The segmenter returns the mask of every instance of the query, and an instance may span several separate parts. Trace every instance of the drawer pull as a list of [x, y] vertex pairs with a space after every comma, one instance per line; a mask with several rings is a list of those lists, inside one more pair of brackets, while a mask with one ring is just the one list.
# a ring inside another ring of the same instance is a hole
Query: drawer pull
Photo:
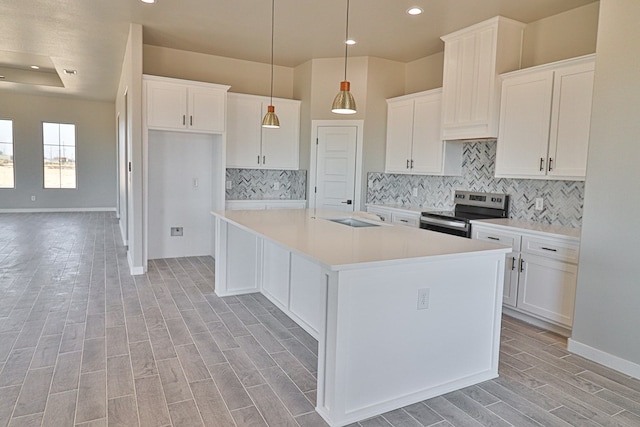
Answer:
[[500, 241], [500, 238], [495, 237], [491, 236], [487, 236], [487, 238], [491, 240]]
[[515, 270], [516, 266], [516, 258], [514, 257], [512, 257], [512, 265], [511, 269], [512, 271]]
[[520, 259], [520, 272], [523, 272], [524, 270], [524, 259]]
[[404, 223], [408, 223], [408, 220], [404, 219], [400, 219], [399, 221]]
[[541, 249], [548, 251], [555, 252], [557, 252], [557, 249], [545, 247], [541, 247]]

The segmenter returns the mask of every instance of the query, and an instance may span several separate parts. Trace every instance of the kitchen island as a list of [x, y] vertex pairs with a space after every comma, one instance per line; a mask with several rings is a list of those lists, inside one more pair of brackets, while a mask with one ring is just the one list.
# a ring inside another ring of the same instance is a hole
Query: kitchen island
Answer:
[[332, 426], [341, 426], [432, 397], [496, 377], [497, 373], [505, 255], [511, 248], [408, 227], [389, 225], [362, 214], [307, 210], [266, 211], [213, 211], [216, 220], [215, 249], [215, 291], [220, 296], [260, 292], [319, 341], [317, 396], [317, 412]]

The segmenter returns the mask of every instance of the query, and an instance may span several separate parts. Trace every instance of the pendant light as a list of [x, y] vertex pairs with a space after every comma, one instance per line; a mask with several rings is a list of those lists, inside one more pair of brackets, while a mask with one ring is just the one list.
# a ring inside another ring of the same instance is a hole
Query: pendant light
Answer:
[[279, 120], [275, 112], [275, 108], [273, 105], [273, 88], [274, 50], [274, 16], [275, 0], [272, 0], [271, 21], [271, 71], [270, 94], [270, 104], [267, 109], [267, 112], [264, 117], [262, 123], [262, 127], [267, 128], [279, 128], [280, 126]]
[[347, 63], [348, 45], [347, 41], [349, 40], [348, 30], [349, 18], [349, 6], [350, 0], [347, 0], [346, 26], [345, 47], [344, 77], [344, 79], [340, 84], [340, 90], [333, 101], [332, 108], [332, 112], [339, 114], [352, 114], [356, 113], [356, 104], [353, 96], [350, 91], [350, 83], [347, 79]]

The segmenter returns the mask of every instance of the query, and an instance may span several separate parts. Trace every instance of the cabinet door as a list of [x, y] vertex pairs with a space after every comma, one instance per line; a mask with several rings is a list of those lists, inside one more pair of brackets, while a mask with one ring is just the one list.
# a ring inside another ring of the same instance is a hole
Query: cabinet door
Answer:
[[585, 178], [586, 174], [587, 155], [589, 136], [594, 76], [594, 63], [588, 63], [559, 69], [555, 72], [551, 127], [549, 142], [548, 176]]
[[385, 172], [390, 173], [410, 173], [411, 148], [413, 137], [413, 121], [414, 99], [388, 102], [387, 125], [386, 153], [385, 164]]
[[490, 117], [495, 99], [493, 92], [495, 85], [495, 69], [497, 26], [493, 25], [474, 32], [465, 34], [457, 38], [445, 42], [445, 61], [443, 79], [443, 100], [442, 139], [478, 138], [485, 137], [496, 137], [490, 133]]
[[537, 177], [546, 175], [546, 167], [551, 108], [551, 101], [553, 85], [553, 71], [542, 71], [542, 72], [523, 75], [504, 79], [502, 86], [501, 111], [495, 173], [496, 177]]
[[260, 153], [262, 110], [262, 104], [260, 99], [253, 99], [245, 97], [238, 97], [229, 93], [227, 103], [227, 167], [232, 168], [260, 168], [262, 164], [262, 158]]
[[188, 98], [189, 102], [188, 109], [188, 127], [193, 130], [211, 132], [223, 132], [225, 125], [225, 107], [226, 91], [222, 90], [202, 87], [190, 87], [188, 90]]
[[263, 246], [262, 275], [262, 291], [268, 295], [281, 305], [281, 308], [287, 309], [289, 304], [290, 282], [290, 252], [283, 248], [268, 241], [264, 240]]
[[[275, 110], [280, 122], [280, 128], [274, 129], [262, 128], [262, 150], [263, 162], [262, 167], [270, 169], [280, 169], [297, 170], [299, 167], [299, 120], [300, 104], [297, 102], [290, 102], [274, 99]], [[261, 115], [263, 116], [267, 110], [268, 102], [263, 102], [262, 105]]]
[[518, 302], [517, 306], [521, 309], [542, 318], [568, 327], [572, 326], [577, 278], [577, 266], [548, 258], [526, 254], [522, 254], [523, 266], [519, 279]]
[[171, 83], [148, 81], [146, 85], [147, 109], [147, 127], [153, 128], [185, 129], [187, 120], [186, 116], [187, 108], [187, 91], [185, 86]]
[[416, 98], [414, 102], [413, 139], [411, 158], [413, 161], [412, 173], [439, 174], [443, 172], [443, 143], [440, 130], [442, 98], [441, 93], [437, 93], [423, 97]]

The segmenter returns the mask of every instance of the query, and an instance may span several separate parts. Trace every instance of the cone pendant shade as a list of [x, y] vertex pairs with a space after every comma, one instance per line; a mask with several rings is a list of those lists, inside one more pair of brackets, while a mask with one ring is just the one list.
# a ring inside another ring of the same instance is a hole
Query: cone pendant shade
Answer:
[[340, 91], [336, 96], [333, 102], [332, 107], [332, 112], [339, 114], [352, 114], [356, 113], [356, 105], [355, 100], [353, 96], [350, 91], [350, 82], [346, 81], [342, 81], [340, 84]]
[[267, 128], [279, 128], [280, 125], [279, 120], [276, 114], [275, 113], [275, 108], [273, 105], [269, 105], [268, 110], [263, 119], [262, 123], [262, 127]]

